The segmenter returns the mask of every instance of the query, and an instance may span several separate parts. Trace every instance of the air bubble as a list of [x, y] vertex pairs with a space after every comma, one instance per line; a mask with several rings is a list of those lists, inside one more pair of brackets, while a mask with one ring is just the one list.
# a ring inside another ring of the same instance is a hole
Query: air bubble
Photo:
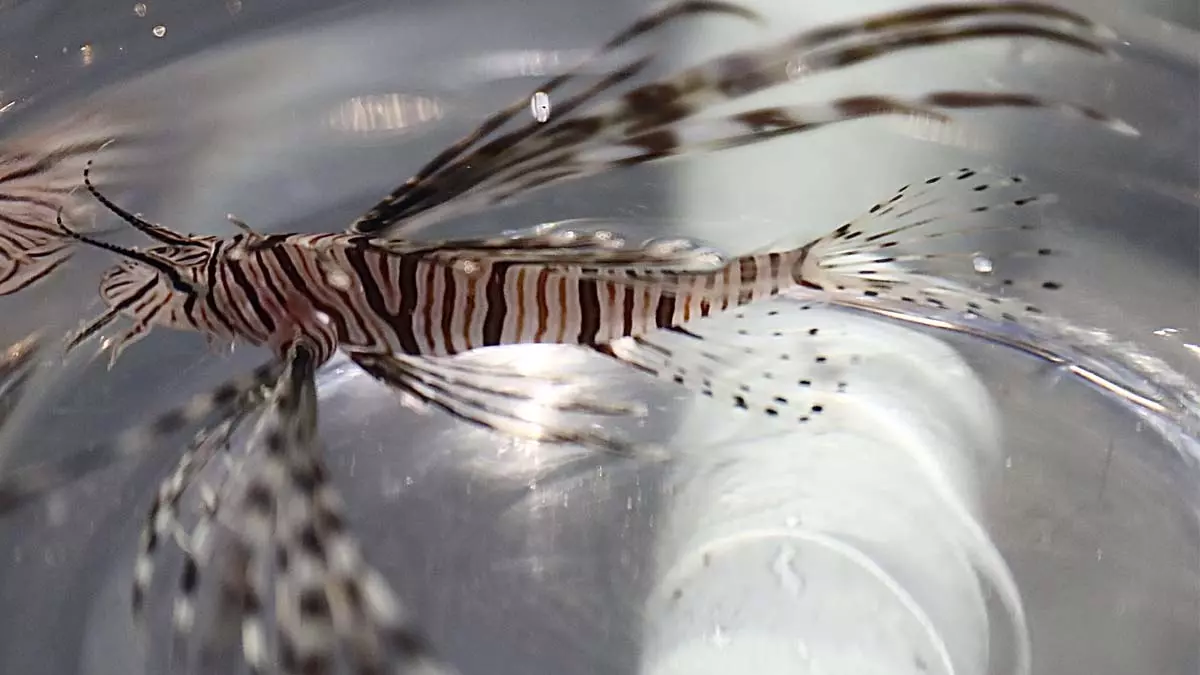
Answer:
[[725, 257], [719, 253], [711, 252], [705, 252], [697, 255], [695, 259], [698, 265], [702, 268], [711, 268], [723, 265], [725, 261]]
[[166, 26], [161, 24], [156, 26], [152, 29], [153, 35], [158, 38], [164, 37], [167, 31]]
[[685, 250], [691, 246], [690, 240], [679, 238], [673, 239], [665, 239], [653, 242], [647, 249], [648, 253], [654, 256], [661, 257], [665, 257]]
[[799, 80], [810, 74], [811, 70], [809, 66], [802, 60], [798, 59], [794, 59], [787, 62], [785, 66], [785, 71], [788, 78], [793, 81]]
[[992, 274], [994, 267], [993, 261], [988, 257], [981, 255], [976, 255], [971, 262], [976, 273], [981, 274]]
[[540, 123], [546, 123], [550, 117], [551, 105], [549, 97], [545, 92], [539, 91], [532, 96], [530, 105], [531, 111], [536, 121]]

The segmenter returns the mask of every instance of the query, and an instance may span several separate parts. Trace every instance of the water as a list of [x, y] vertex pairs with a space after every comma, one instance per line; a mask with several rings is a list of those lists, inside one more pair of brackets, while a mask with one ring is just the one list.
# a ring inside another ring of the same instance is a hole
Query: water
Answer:
[[[604, 362], [549, 348], [526, 356], [648, 402], [658, 412], [643, 435], [665, 440], [686, 459], [663, 466], [610, 460], [512, 441], [415, 412], [344, 362], [322, 374], [322, 423], [334, 472], [369, 556], [462, 673], [713, 673], [743, 668], [767, 672], [1007, 673], [1019, 653], [1018, 616], [1004, 594], [1011, 579], [1028, 621], [1035, 675], [1192, 674], [1200, 672], [1200, 554], [1191, 417], [1146, 408], [1059, 365], [992, 342], [836, 307], [812, 311], [832, 350], [858, 359], [851, 404], [819, 426], [783, 436]], [[101, 8], [29, 2], [0, 8], [0, 37], [38, 34], [37, 45], [18, 40], [0, 57], [0, 107], [35, 96], [0, 116], [1, 133], [64, 113], [93, 91], [112, 112], [164, 125], [170, 139], [150, 170], [113, 197], [147, 217], [196, 233], [230, 234], [229, 213], [264, 231], [338, 228], [494, 107], [513, 100], [629, 20], [637, 8], [508, 4], [407, 7], [220, 3], [184, 8], [146, 2]], [[1141, 139], [1122, 140], [1064, 122], [1004, 113], [943, 127], [872, 121], [766, 147], [552, 190], [500, 215], [470, 219], [464, 227], [492, 231], [567, 217], [674, 218], [668, 237], [694, 236], [725, 250], [743, 251], [801, 226], [822, 232], [908, 181], [961, 166], [996, 163], [1020, 170], [1060, 197], [1045, 236], [1065, 259], [1014, 261], [995, 255], [1020, 242], [985, 238], [963, 267], [985, 281], [1006, 274], [1039, 279], [1049, 263], [1064, 289], [1035, 299], [1078, 324], [1112, 333], [1034, 335], [1054, 355], [1088, 341], [1072, 358], [1141, 392], [1158, 388], [1185, 401], [1196, 376], [1197, 207], [1195, 65], [1171, 56], [1197, 36], [1097, 8], [1154, 59], [1097, 66], [1042, 49], [968, 48], [950, 66], [937, 55], [911, 55], [864, 70], [874, 79], [816, 78], [808, 95], [861, 88], [978, 86], [989, 77], [1112, 107], [1144, 131]], [[115, 468], [0, 525], [0, 547], [12, 557], [0, 574], [0, 604], [13, 610], [0, 628], [0, 672], [40, 674], [142, 672], [126, 601], [140, 517], [171, 457]], [[259, 361], [259, 353], [213, 354], [194, 336], [158, 332], [129, 351], [113, 370], [72, 362], [22, 419], [23, 432], [4, 436], [6, 466], [78, 447], [80, 440], [111, 433]], [[109, 259], [82, 255], [79, 268], [32, 297], [1, 300], [3, 345], [44, 323], [68, 328], [97, 309], [80, 289]], [[680, 55], [712, 51], [708, 40], [672, 37]], [[746, 40], [754, 33], [705, 25], [703, 38]], [[156, 625], [147, 655], [161, 666], [167, 631]], [[833, 8], [794, 10], [792, 21], [829, 20]], [[533, 97], [529, 114], [556, 113]], [[753, 330], [772, 330], [771, 320], [759, 313]], [[903, 77], [921, 71], [931, 85]]]

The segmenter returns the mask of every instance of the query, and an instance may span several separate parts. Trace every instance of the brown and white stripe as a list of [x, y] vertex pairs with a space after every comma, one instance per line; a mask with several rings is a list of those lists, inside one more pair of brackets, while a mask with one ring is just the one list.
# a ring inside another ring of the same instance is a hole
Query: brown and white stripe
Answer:
[[[1021, 178], [962, 168], [902, 189], [858, 218], [796, 248], [711, 260], [706, 249], [622, 245], [609, 232], [586, 234], [539, 230], [506, 238], [405, 245], [350, 234], [240, 235], [229, 239], [195, 238], [192, 247], [164, 246], [135, 252], [149, 261], [127, 260], [104, 276], [100, 292], [114, 312], [134, 318], [136, 327], [162, 326], [201, 332], [213, 338], [279, 347], [301, 334], [320, 341], [325, 358], [339, 348], [350, 352], [444, 357], [494, 345], [552, 343], [596, 346], [673, 327], [770, 297], [797, 285], [834, 292], [853, 291], [939, 307], [957, 305], [977, 314], [995, 309], [1003, 321], [1033, 310], [990, 294], [978, 297], [945, 287], [933, 293], [929, 276], [895, 267], [901, 261], [942, 265], [970, 259], [958, 251], [920, 252], [925, 243], [985, 222], [989, 214], [1029, 208], [1047, 200], [1025, 192]], [[170, 263], [175, 279], [162, 272], [162, 260]], [[1058, 282], [1046, 281], [1040, 289], [1058, 288]], [[1051, 249], [1037, 249], [1037, 257], [1052, 255]], [[1005, 280], [1006, 288], [1015, 288], [1017, 280]], [[916, 247], [916, 254], [896, 247]]]
[[[419, 356], [451, 355], [482, 347], [526, 343], [549, 343], [595, 345], [684, 323], [773, 295], [799, 282], [794, 275], [805, 253], [803, 249], [743, 256], [720, 268], [701, 272], [646, 271], [635, 265], [592, 266], [515, 263], [472, 252], [470, 258], [451, 248], [399, 253], [374, 245], [362, 237], [324, 234], [265, 238], [255, 242], [241, 236], [214, 244], [215, 263], [184, 268], [191, 283], [204, 290], [200, 298], [176, 292], [153, 269], [137, 279], [137, 266], [125, 264], [107, 273], [100, 292], [110, 306], [126, 306], [140, 323], [199, 331], [217, 338], [241, 340], [258, 345], [276, 344], [281, 332], [300, 324], [327, 326], [335, 345], [354, 351], [387, 352]], [[319, 321], [297, 314], [297, 307], [309, 307]]]

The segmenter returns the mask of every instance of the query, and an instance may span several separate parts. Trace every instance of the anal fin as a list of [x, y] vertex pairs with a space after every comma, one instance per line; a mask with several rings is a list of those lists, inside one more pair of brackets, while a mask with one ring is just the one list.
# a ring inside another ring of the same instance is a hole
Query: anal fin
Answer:
[[597, 351], [652, 376], [673, 383], [720, 406], [760, 418], [771, 423], [802, 424], [816, 423], [846, 390], [856, 357], [825, 348], [837, 342], [827, 329], [804, 323], [801, 313], [814, 305], [782, 299], [748, 306], [639, 337], [621, 338]]

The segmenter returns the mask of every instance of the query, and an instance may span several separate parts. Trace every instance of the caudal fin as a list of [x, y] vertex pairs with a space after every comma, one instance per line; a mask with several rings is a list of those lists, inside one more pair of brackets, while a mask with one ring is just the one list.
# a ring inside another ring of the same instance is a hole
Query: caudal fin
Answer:
[[906, 185], [859, 217], [811, 244], [800, 274], [806, 283], [834, 294], [853, 294], [928, 308], [974, 315], [998, 322], [1019, 322], [1045, 312], [1029, 298], [1062, 289], [1063, 284], [1053, 276], [1053, 264], [1064, 252], [1028, 242], [1041, 227], [1040, 208], [1055, 201], [1053, 195], [1032, 191], [1023, 177], [981, 169], [965, 168]]

